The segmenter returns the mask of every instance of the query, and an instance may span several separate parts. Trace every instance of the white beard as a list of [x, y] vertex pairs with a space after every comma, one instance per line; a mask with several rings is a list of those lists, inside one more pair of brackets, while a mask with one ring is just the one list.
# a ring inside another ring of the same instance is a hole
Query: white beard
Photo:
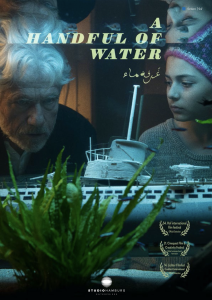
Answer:
[[[8, 138], [11, 141], [21, 149], [26, 151], [29, 152], [37, 152], [43, 148], [52, 132], [47, 127], [43, 126], [40, 128], [34, 126], [26, 125], [26, 128], [20, 128], [16, 131], [13, 130], [12, 126], [6, 122], [4, 116], [0, 111], [0, 127], [2, 131]], [[42, 136], [34, 137], [27, 136], [26, 133], [34, 134], [38, 134], [42, 133]], [[55, 121], [54, 125], [55, 127], [56, 119]]]

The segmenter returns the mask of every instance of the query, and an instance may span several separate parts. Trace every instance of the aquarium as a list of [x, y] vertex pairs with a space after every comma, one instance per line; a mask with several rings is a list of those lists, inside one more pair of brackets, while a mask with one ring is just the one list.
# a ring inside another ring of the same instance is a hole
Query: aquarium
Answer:
[[[31, 208], [33, 198], [38, 196], [48, 163], [52, 165], [46, 178], [46, 188], [52, 188], [57, 157], [63, 148], [62, 162], [67, 161], [67, 182], [71, 184], [75, 172], [81, 170], [82, 203], [87, 203], [96, 186], [99, 192], [100, 202], [112, 196], [104, 222], [109, 222], [118, 202], [123, 200], [123, 207], [131, 202], [140, 188], [145, 187], [142, 195], [143, 199], [126, 219], [121, 234], [125, 234], [140, 224], [160, 200], [163, 194], [167, 193], [162, 207], [152, 225], [128, 254], [127, 269], [143, 271], [157, 271], [161, 278], [168, 280], [173, 276], [193, 279], [192, 258], [211, 241], [212, 177], [212, 66], [211, 60], [212, 40], [212, 4], [206, 0], [93, 0], [5, 1], [1, 0], [0, 6], [0, 195], [2, 203], [9, 195], [15, 206], [14, 184], [9, 167], [9, 154], [21, 201]], [[141, 170], [127, 194], [125, 190], [137, 169]], [[113, 269], [125, 268], [122, 260], [113, 265]]]

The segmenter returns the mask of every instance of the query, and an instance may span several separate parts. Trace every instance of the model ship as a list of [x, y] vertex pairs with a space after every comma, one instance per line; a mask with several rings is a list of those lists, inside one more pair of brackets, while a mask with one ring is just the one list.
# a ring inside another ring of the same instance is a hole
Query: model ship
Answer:
[[[131, 111], [128, 129], [127, 139], [119, 139], [113, 140], [110, 148], [94, 149], [93, 151], [90, 146], [90, 150], [86, 151], [86, 154], [88, 161], [84, 176], [81, 181], [85, 184], [94, 184], [98, 180], [120, 180], [129, 181], [140, 166], [141, 166], [145, 159], [145, 152], [148, 147], [146, 144], [136, 141], [131, 140], [131, 136], [135, 107], [136, 102], [137, 90], [140, 86], [138, 85], [134, 85], [134, 90], [132, 102]], [[151, 177], [146, 175], [140, 174], [137, 179], [137, 182], [140, 184], [144, 183]]]

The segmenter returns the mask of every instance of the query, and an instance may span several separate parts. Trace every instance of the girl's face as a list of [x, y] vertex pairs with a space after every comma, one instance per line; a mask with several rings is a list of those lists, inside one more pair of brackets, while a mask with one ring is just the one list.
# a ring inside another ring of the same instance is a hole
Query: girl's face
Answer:
[[199, 31], [200, 29], [212, 19], [212, 1], [204, 0], [174, 0], [170, 2], [168, 11], [167, 12], [167, 26], [166, 43], [178, 43], [182, 42], [180, 38], [189, 38]]
[[205, 106], [200, 103], [206, 100], [212, 100], [212, 83], [201, 73], [194, 67], [185, 61], [175, 57], [171, 56], [167, 58], [166, 69], [166, 75], [165, 75], [167, 87], [167, 97], [169, 106], [173, 114], [175, 120], [183, 122], [189, 121], [197, 119], [204, 120], [212, 118], [212, 111], [209, 106]]

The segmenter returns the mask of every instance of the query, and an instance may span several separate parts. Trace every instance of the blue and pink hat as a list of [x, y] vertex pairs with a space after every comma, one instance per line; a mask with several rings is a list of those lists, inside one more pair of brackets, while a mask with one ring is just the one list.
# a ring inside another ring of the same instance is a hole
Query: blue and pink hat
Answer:
[[165, 54], [165, 58], [166, 60], [169, 56], [173, 56], [184, 60], [195, 67], [198, 70], [212, 83], [212, 20], [207, 24], [188, 40], [188, 43], [176, 44], [172, 44], [168, 49]]

